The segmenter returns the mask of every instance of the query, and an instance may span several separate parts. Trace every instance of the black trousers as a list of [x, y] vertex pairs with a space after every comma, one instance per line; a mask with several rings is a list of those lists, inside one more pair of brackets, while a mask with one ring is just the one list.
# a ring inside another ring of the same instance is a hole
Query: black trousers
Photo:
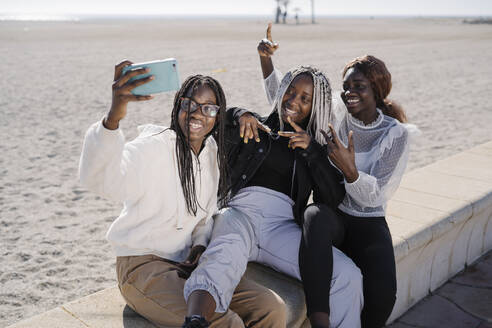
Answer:
[[364, 306], [361, 317], [362, 328], [375, 328], [383, 327], [393, 308], [396, 298], [396, 274], [394, 254], [391, 236], [386, 221], [384, 217], [357, 217], [349, 215], [338, 210], [334, 210], [323, 204], [312, 204], [304, 211], [303, 234], [300, 249], [299, 259], [300, 271], [305, 291], [308, 316], [315, 312], [321, 312], [330, 313], [328, 296], [330, 292], [331, 279], [333, 270], [333, 264], [332, 245], [337, 247], [353, 260], [362, 272], [363, 279]]

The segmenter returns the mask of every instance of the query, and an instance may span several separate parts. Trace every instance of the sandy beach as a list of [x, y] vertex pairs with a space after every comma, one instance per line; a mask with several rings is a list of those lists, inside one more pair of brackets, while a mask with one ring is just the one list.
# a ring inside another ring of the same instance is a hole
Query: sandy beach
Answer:
[[[84, 133], [92, 123], [102, 118], [109, 108], [114, 65], [126, 57], [135, 62], [172, 57], [178, 58], [181, 80], [193, 73], [212, 75], [220, 81], [225, 90], [229, 105], [242, 106], [265, 114], [270, 110], [263, 90], [256, 45], [264, 36], [267, 21], [260, 19], [185, 20], [164, 19], [148, 21], [0, 22], [0, 155], [0, 328], [47, 310], [56, 306], [116, 284], [113, 252], [104, 237], [108, 227], [119, 214], [120, 204], [107, 201], [82, 188], [77, 181], [78, 164]], [[403, 105], [411, 122], [419, 126], [423, 134], [413, 145], [408, 171], [492, 139], [492, 103], [492, 26], [463, 24], [460, 19], [362, 19], [322, 19], [315, 25], [277, 25], [273, 27], [273, 38], [281, 45], [273, 60], [281, 71], [303, 64], [311, 64], [325, 70], [335, 91], [341, 89], [341, 72], [346, 62], [359, 55], [372, 54], [384, 60], [393, 76], [393, 90], [390, 97]], [[127, 117], [121, 125], [128, 139], [135, 137], [137, 125], [148, 123], [169, 124], [173, 94], [161, 94], [152, 101], [130, 105]]]

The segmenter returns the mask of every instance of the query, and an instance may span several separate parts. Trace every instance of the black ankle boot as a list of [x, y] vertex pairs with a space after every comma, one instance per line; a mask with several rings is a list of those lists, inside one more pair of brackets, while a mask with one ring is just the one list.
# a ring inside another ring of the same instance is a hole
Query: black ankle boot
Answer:
[[203, 317], [198, 315], [194, 315], [190, 317], [185, 317], [185, 321], [182, 327], [183, 328], [205, 328], [209, 327], [209, 322]]

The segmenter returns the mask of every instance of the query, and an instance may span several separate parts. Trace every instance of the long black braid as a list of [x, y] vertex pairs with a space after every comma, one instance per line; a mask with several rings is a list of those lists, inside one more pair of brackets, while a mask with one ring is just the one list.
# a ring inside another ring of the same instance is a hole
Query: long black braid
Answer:
[[190, 214], [196, 215], [199, 204], [197, 200], [194, 175], [193, 170], [193, 162], [192, 149], [189, 140], [189, 125], [190, 115], [187, 116], [187, 124], [188, 130], [186, 136], [181, 129], [178, 120], [179, 112], [181, 105], [181, 99], [187, 95], [191, 89], [191, 94], [199, 87], [204, 85], [210, 88], [214, 92], [219, 108], [219, 112], [216, 118], [214, 127], [205, 139], [211, 135], [214, 137], [218, 145], [218, 149], [217, 158], [219, 166], [220, 177], [218, 189], [218, 194], [219, 204], [224, 204], [227, 199], [227, 189], [228, 173], [224, 139], [225, 127], [226, 102], [224, 92], [218, 81], [208, 76], [194, 75], [187, 78], [182, 85], [179, 91], [175, 94], [174, 104], [171, 117], [171, 124], [170, 128], [176, 132], [176, 150], [180, 179], [186, 203], [187, 209]]

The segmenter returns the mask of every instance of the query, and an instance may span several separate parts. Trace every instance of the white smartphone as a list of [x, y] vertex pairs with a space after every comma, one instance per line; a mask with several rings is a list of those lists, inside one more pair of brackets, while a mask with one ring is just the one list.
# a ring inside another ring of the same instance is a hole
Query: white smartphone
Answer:
[[158, 60], [134, 64], [124, 67], [121, 74], [125, 74], [127, 71], [139, 68], [149, 68], [151, 72], [133, 77], [128, 81], [132, 81], [140, 79], [153, 75], [155, 79], [151, 81], [136, 87], [131, 92], [135, 95], [149, 95], [169, 91], [178, 90], [180, 87], [179, 77], [177, 63], [176, 59], [172, 58], [162, 60]]

